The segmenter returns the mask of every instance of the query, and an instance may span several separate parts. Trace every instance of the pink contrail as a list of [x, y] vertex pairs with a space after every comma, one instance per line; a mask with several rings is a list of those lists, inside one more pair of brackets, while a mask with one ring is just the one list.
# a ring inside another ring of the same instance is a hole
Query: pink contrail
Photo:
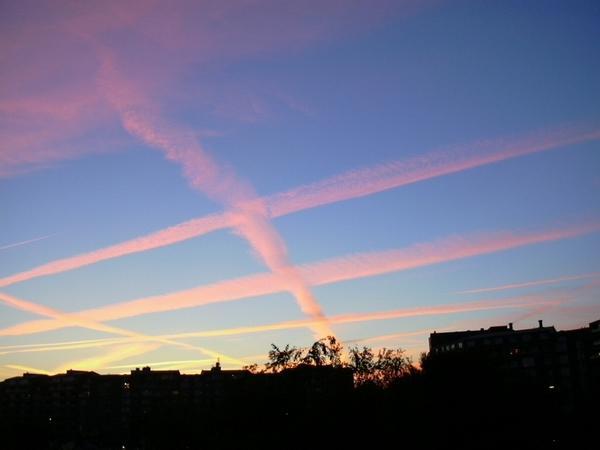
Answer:
[[487, 292], [491, 292], [514, 289], [544, 285], [549, 284], [558, 284], [567, 281], [582, 280], [580, 279], [595, 278], [600, 277], [600, 273], [588, 273], [576, 275], [557, 277], [558, 278], [545, 279], [519, 283], [515, 283], [492, 287], [458, 291], [457, 294], [471, 294]]
[[44, 236], [38, 237], [31, 239], [14, 243], [5, 245], [0, 247], [0, 250], [3, 250], [29, 244], [46, 239], [54, 235], [48, 235]]
[[[317, 286], [411, 269], [481, 255], [492, 253], [529, 245], [574, 237], [595, 232], [600, 230], [600, 222], [593, 222], [580, 225], [535, 232], [504, 232], [472, 235], [461, 237], [452, 237], [424, 244], [418, 244], [402, 249], [365, 253], [336, 258], [298, 267], [301, 276], [312, 286]], [[170, 294], [149, 297], [79, 312], [78, 316], [101, 322], [147, 314], [200, 306], [212, 303], [224, 302], [286, 291], [286, 282], [273, 274], [263, 273], [220, 282]], [[53, 320], [39, 320], [24, 323], [0, 330], [0, 335], [17, 335], [47, 331], [65, 326]]]
[[[452, 150], [434, 153], [404, 161], [397, 161], [352, 171], [282, 193], [255, 200], [255, 204], [263, 204], [269, 217], [274, 218], [311, 208], [373, 194], [405, 185], [529, 154], [598, 139], [600, 131], [593, 127], [564, 127], [512, 140], [497, 140], [472, 144], [468, 150]], [[40, 277], [75, 269], [102, 261], [169, 245], [203, 235], [220, 229], [233, 227], [236, 217], [230, 213], [218, 213], [185, 222], [144, 236], [88, 253], [53, 261], [35, 268], [0, 279], [0, 287]]]
[[267, 267], [279, 278], [285, 281], [286, 290], [294, 296], [302, 311], [318, 323], [313, 328], [317, 337], [333, 335], [321, 308], [309, 287], [289, 260], [285, 243], [270, 222], [265, 206], [250, 185], [240, 180], [233, 171], [224, 169], [206, 152], [189, 131], [167, 124], [139, 91], [134, 90], [132, 86], [118, 74], [112, 55], [101, 49], [102, 65], [100, 80], [109, 101], [120, 115], [123, 126], [132, 135], [140, 139], [148, 145], [163, 152], [166, 158], [182, 166], [184, 175], [191, 187], [220, 203], [235, 217], [233, 226], [237, 233], [247, 240]]
[[347, 172], [316, 183], [308, 184], [268, 198], [268, 202], [272, 216], [276, 217], [323, 205], [370, 195], [387, 190], [433, 178], [463, 171], [531, 154], [600, 139], [600, 129], [596, 126], [564, 126], [558, 128], [547, 130], [516, 138], [481, 141], [468, 145], [431, 153], [401, 161], [394, 161], [359, 170]]
[[166, 246], [204, 234], [231, 226], [232, 220], [228, 214], [219, 214], [197, 218], [160, 231], [115, 245], [87, 253], [54, 261], [20, 273], [4, 278], [0, 280], [0, 287], [5, 287], [19, 282], [72, 270], [109, 259], [116, 258], [130, 254]]

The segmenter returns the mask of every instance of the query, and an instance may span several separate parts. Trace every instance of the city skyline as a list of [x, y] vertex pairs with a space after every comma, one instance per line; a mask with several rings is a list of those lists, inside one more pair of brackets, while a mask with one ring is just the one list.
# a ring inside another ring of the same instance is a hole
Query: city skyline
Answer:
[[3, 6], [0, 50], [2, 54], [0, 202], [3, 206], [0, 246], [0, 380], [28, 372], [52, 373], [73, 369], [119, 374], [147, 365], [193, 373], [211, 367], [218, 358], [226, 369], [265, 361], [270, 343], [305, 346], [329, 334], [344, 342], [403, 348], [414, 358], [427, 349], [427, 335], [434, 330], [478, 328], [513, 322], [516, 328], [534, 328], [539, 319], [562, 330], [584, 326], [600, 317], [600, 175], [600, 118], [598, 6], [592, 1], [548, 2], [543, 10], [520, 2], [489, 3], [428, 1], [282, 3], [276, 2], [177, 2], [174, 6], [152, 1], [76, 6], [65, 3], [25, 2]]

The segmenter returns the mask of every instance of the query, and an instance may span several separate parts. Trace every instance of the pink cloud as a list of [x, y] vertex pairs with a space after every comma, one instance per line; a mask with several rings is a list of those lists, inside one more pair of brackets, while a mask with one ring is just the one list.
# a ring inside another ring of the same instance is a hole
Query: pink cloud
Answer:
[[[95, 49], [99, 46], [109, 49], [118, 61], [124, 77], [135, 80], [140, 90], [149, 93], [166, 109], [178, 111], [191, 109], [208, 102], [188, 96], [173, 96], [173, 86], [180, 85], [186, 73], [208, 64], [223, 64], [249, 57], [260, 58], [283, 51], [296, 51], [325, 40], [371, 28], [386, 20], [394, 13], [413, 13], [422, 7], [418, 2], [379, 2], [377, 6], [361, 1], [348, 4], [332, 1], [291, 4], [274, 1], [179, 1], [166, 3], [159, 1], [109, 1], [100, 4], [90, 3], [74, 5], [70, 2], [19, 2], [4, 6], [0, 24], [0, 63], [3, 69], [0, 79], [0, 119], [10, 125], [0, 131], [2, 146], [0, 150], [0, 177], [13, 176], [66, 159], [73, 159], [102, 150], [101, 140], [92, 143], [88, 139], [91, 130], [118, 140], [123, 136], [115, 135], [115, 115], [110, 113], [102, 97], [98, 95], [96, 82], [100, 65]], [[228, 95], [229, 89], [222, 89], [219, 96], [207, 99], [212, 112], [243, 120], [253, 120], [264, 115], [268, 109], [263, 99], [252, 93], [246, 93], [246, 101], [240, 103], [239, 96]], [[203, 81], [198, 88], [200, 95], [216, 91]]]

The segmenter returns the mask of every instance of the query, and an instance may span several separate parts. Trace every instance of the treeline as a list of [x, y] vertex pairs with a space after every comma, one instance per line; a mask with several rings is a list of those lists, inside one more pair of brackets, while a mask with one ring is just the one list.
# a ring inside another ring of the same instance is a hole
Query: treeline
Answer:
[[376, 351], [368, 347], [351, 347], [345, 354], [343, 345], [334, 336], [328, 336], [315, 342], [311, 346], [304, 348], [287, 345], [282, 348], [272, 343], [268, 356], [268, 361], [261, 370], [256, 363], [243, 368], [254, 373], [276, 373], [303, 365], [312, 366], [330, 366], [336, 368], [347, 368], [352, 371], [355, 383], [358, 386], [370, 384], [382, 387], [386, 387], [403, 376], [417, 373], [418, 371], [410, 357], [406, 356], [405, 351], [401, 349], [391, 349], [383, 348]]

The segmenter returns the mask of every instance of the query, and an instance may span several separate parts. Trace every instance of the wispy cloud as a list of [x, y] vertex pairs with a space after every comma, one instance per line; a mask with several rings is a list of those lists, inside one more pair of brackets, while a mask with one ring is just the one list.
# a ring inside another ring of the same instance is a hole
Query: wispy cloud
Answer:
[[[175, 6], [152, 0], [143, 2], [106, 0], [100, 6], [91, 2], [76, 7], [51, 1], [37, 1], [35, 8], [22, 9], [22, 5], [3, 5], [3, 20], [0, 32], [0, 55], [3, 69], [0, 75], [0, 116], [4, 125], [0, 127], [0, 177], [14, 176], [67, 159], [74, 159], [92, 153], [114, 150], [115, 145], [107, 145], [108, 136], [122, 138], [113, 113], [96, 86], [94, 74], [98, 67], [93, 48], [100, 43], [115, 50], [126, 64], [126, 70], [145, 91], [164, 102], [173, 97], [173, 82], [180, 82], [180, 72], [216, 60], [222, 62], [270, 52], [291, 51], [360, 29], [370, 28], [385, 20], [394, 11], [414, 11], [421, 9], [391, 1], [374, 9], [368, 2], [354, 2], [348, 5], [333, 1], [316, 1], [314, 7], [282, 5], [277, 2], [177, 2]], [[193, 89], [186, 89], [186, 96], [178, 96], [176, 108], [218, 112], [225, 109], [231, 117], [255, 117], [258, 100], [246, 105], [235, 98], [233, 103], [228, 89], [222, 89], [223, 94], [206, 99], [206, 95], [189, 95], [190, 91], [213, 92], [213, 84], [199, 76]], [[329, 26], [323, 27], [322, 15], [327, 15]], [[311, 13], [317, 7], [320, 14]]]
[[[591, 222], [560, 228], [556, 228], [537, 231], [524, 231], [502, 232], [451, 237], [423, 244], [418, 244], [402, 249], [356, 254], [297, 267], [303, 278], [312, 286], [317, 286], [417, 268], [516, 248], [525, 246], [575, 237], [599, 231], [600, 223]], [[200, 306], [286, 291], [286, 283], [274, 274], [267, 273], [248, 276], [164, 295], [149, 297], [87, 310], [79, 312], [77, 316], [100, 322], [147, 314]], [[27, 322], [0, 330], [0, 335], [17, 335], [42, 332], [64, 327], [66, 324], [53, 320], [40, 320]]]
[[[600, 138], [600, 130], [591, 126], [566, 126], [512, 139], [489, 140], [439, 152], [434, 152], [421, 157], [359, 169], [264, 198], [255, 200], [256, 205], [263, 205], [269, 217], [274, 218], [311, 208], [373, 194], [405, 185], [529, 154], [563, 147]], [[75, 269], [102, 261], [169, 245], [203, 235], [217, 230], [235, 227], [237, 216], [228, 211], [194, 219], [153, 233], [88, 253], [53, 261], [29, 270], [0, 279], [0, 288], [39, 277], [51, 275]]]

